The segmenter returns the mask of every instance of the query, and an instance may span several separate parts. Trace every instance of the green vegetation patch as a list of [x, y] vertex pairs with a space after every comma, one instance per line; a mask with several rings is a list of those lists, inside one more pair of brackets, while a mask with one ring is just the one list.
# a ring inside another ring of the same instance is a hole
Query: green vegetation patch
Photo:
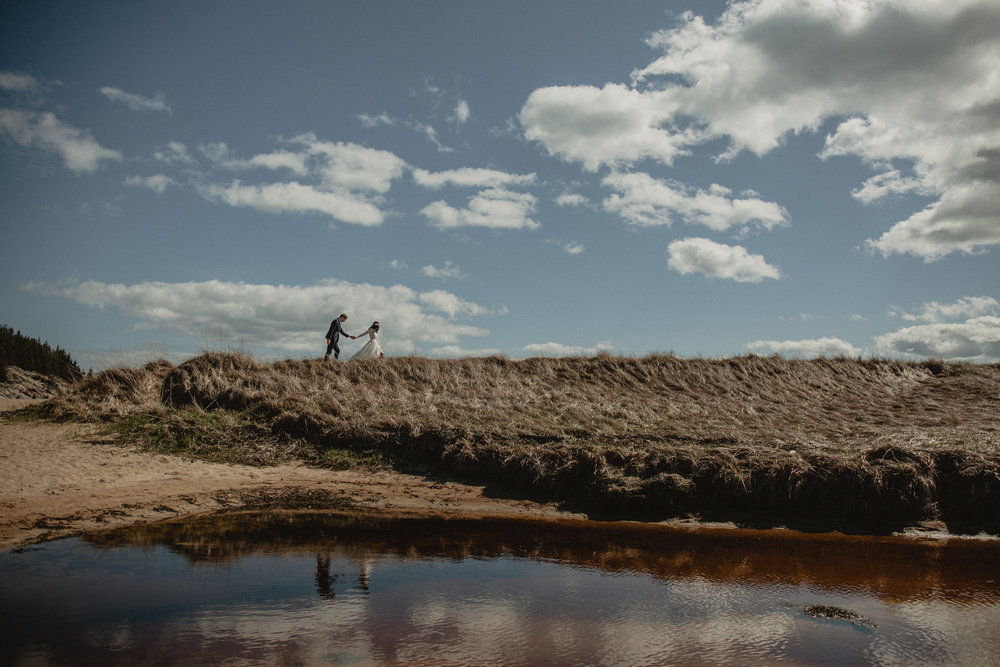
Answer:
[[340, 470], [363, 468], [374, 469], [390, 467], [388, 458], [380, 452], [359, 453], [346, 448], [331, 447], [323, 451], [319, 461], [322, 466]]
[[251, 412], [227, 411], [205, 411], [195, 408], [186, 408], [160, 413], [144, 413], [125, 416], [108, 424], [107, 429], [121, 440], [139, 445], [148, 451], [167, 454], [183, 455], [215, 462], [236, 463], [259, 466], [271, 465], [296, 459], [316, 459], [315, 450], [302, 441], [271, 432], [270, 427], [258, 415]]

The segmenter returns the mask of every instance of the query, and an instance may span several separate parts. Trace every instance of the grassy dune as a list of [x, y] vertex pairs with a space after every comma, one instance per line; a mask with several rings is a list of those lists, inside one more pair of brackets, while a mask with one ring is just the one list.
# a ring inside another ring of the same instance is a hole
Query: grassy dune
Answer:
[[48, 403], [50, 416], [106, 422], [124, 436], [163, 450], [260, 465], [295, 457], [326, 465], [376, 464], [443, 473], [488, 483], [498, 492], [559, 501], [595, 516], [653, 519], [690, 515], [750, 523], [885, 530], [926, 520], [943, 520], [953, 531], [1000, 531], [1000, 365], [844, 359], [793, 360], [752, 356], [727, 359], [682, 359], [670, 355], [512, 360], [501, 358], [445, 360], [394, 358], [371, 362], [327, 363], [315, 360], [260, 363], [245, 355], [209, 353], [176, 366], [161, 361], [142, 368], [109, 370], [79, 383], [73, 391]]

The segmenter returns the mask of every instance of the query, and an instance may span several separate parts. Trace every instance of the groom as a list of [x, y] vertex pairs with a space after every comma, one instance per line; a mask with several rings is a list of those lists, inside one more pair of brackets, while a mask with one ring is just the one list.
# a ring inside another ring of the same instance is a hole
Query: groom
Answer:
[[341, 325], [348, 319], [346, 314], [342, 313], [339, 317], [333, 320], [326, 334], [327, 347], [324, 362], [329, 359], [331, 351], [333, 351], [335, 360], [339, 358], [340, 350], [338, 343], [341, 333], [345, 336], [352, 339], [356, 339], [356, 336], [352, 336], [343, 331]]

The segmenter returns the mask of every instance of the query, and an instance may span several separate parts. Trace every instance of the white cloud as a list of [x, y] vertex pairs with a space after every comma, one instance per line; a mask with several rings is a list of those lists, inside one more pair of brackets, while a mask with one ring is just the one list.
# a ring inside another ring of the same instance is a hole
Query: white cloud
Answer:
[[158, 193], [163, 193], [169, 185], [174, 185], [175, 183], [172, 179], [162, 174], [159, 174], [146, 177], [131, 176], [126, 179], [125, 184], [130, 186], [143, 187], [154, 191]]
[[937, 323], [913, 326], [880, 336], [875, 339], [877, 348], [884, 353], [924, 358], [962, 359], [969, 360], [1000, 360], [1000, 317], [984, 316], [969, 319], [961, 323]]
[[104, 148], [87, 132], [62, 123], [54, 114], [48, 112], [40, 113], [29, 112], [13, 109], [0, 109], [0, 133], [6, 133], [17, 143], [26, 147], [34, 147], [60, 155], [66, 167], [76, 173], [97, 171], [103, 161], [121, 161], [122, 155], [117, 151]]
[[11, 92], [37, 92], [41, 87], [39, 82], [36, 78], [26, 74], [9, 71], [0, 71], [0, 89]]
[[526, 345], [521, 348], [523, 352], [531, 356], [584, 356], [593, 355], [603, 352], [609, 352], [614, 348], [609, 341], [602, 341], [591, 347], [566, 345], [550, 341], [545, 343], [535, 343]]
[[[384, 112], [379, 114], [358, 114], [357, 117], [364, 127], [371, 128], [382, 126], [394, 127], [401, 126], [421, 134], [434, 144], [438, 151], [444, 153], [450, 153], [455, 151], [442, 143], [435, 128], [428, 123], [412, 119], [397, 119]], [[455, 114], [449, 117], [449, 121], [460, 125], [466, 121], [468, 117], [460, 115], [464, 108], [467, 114], [468, 108], [466, 104], [463, 108], [461, 103], [456, 109]]]
[[431, 278], [450, 279], [463, 279], [466, 277], [461, 272], [460, 267], [454, 264], [451, 260], [447, 260], [441, 268], [430, 265], [426, 265], [421, 269], [421, 273], [426, 276]]
[[[487, 311], [476, 304], [455, 298], [449, 304], [447, 292], [438, 291], [422, 294], [402, 285], [384, 286], [330, 280], [307, 286], [295, 286], [237, 283], [212, 280], [207, 282], [114, 284], [92, 281], [65, 284], [31, 283], [21, 286], [29, 292], [62, 296], [84, 305], [113, 309], [147, 329], [157, 328], [197, 338], [220, 331], [230, 332], [231, 338], [251, 346], [281, 351], [320, 354], [323, 348], [323, 337], [330, 320], [341, 312], [349, 313], [350, 319], [344, 328], [349, 332], [358, 332], [376, 318], [382, 325], [383, 344], [389, 354], [413, 351], [417, 340], [435, 344], [459, 344], [462, 337], [485, 335], [487, 331], [478, 327], [457, 323], [454, 318], [463, 315], [478, 315]], [[431, 311], [448, 312], [446, 318]]]
[[525, 185], [534, 183], [536, 179], [535, 173], [525, 174], [513, 174], [497, 170], [478, 168], [464, 168], [438, 172], [430, 172], [416, 167], [413, 171], [413, 176], [416, 183], [422, 186], [436, 189], [448, 185], [453, 185], [467, 187], [499, 187], [507, 185]]
[[262, 167], [275, 170], [282, 169], [287, 169], [298, 175], [303, 175], [308, 174], [309, 170], [306, 164], [306, 156], [300, 153], [295, 153], [287, 151], [277, 151], [272, 153], [255, 155], [247, 160], [247, 166], [254, 167]]
[[578, 242], [568, 242], [561, 245], [565, 252], [570, 255], [576, 255], [581, 254], [585, 252], [585, 248], [583, 244]]
[[390, 189], [392, 182], [403, 174], [406, 164], [402, 159], [388, 151], [372, 149], [349, 142], [332, 142], [320, 141], [313, 133], [306, 133], [295, 138], [292, 142], [304, 146], [309, 155], [321, 160], [318, 167], [324, 187], [333, 190], [342, 189], [385, 193]]
[[[419, 300], [431, 310], [447, 314], [449, 318], [453, 319], [458, 315], [479, 316], [494, 314], [491, 310], [480, 306], [472, 302], [463, 300], [451, 293], [441, 290], [433, 290], [419, 294]], [[506, 312], [506, 309], [499, 309], [498, 313]]]
[[[221, 142], [200, 145], [198, 150], [216, 166], [226, 169], [248, 170], [255, 168], [290, 171], [302, 180], [252, 185], [237, 180], [227, 185], [219, 183], [199, 186], [199, 190], [207, 199], [235, 206], [248, 206], [267, 212], [321, 213], [343, 222], [368, 226], [382, 224], [386, 214], [381, 210], [382, 196], [404, 172], [407, 163], [390, 152], [367, 148], [353, 143], [320, 141], [312, 132], [295, 137], [287, 143], [299, 150], [282, 149], [248, 158], [236, 157], [226, 144]], [[180, 144], [161, 154], [165, 160], [187, 153]]]
[[363, 126], [370, 128], [377, 127], [381, 125], [392, 126], [396, 125], [397, 121], [384, 112], [376, 115], [368, 114], [358, 114], [358, 117]]
[[890, 309], [890, 315], [898, 316], [907, 321], [919, 321], [935, 323], [945, 320], [994, 314], [1000, 313], [1000, 303], [994, 297], [982, 296], [980, 297], [964, 297], [951, 304], [943, 304], [933, 301], [923, 304], [922, 309], [918, 314], [912, 314], [897, 308]]
[[170, 106], [166, 101], [164, 95], [160, 94], [152, 98], [127, 92], [118, 88], [105, 86], [97, 90], [111, 101], [124, 104], [129, 108], [135, 111], [164, 111], [170, 114], [171, 110]]
[[613, 173], [603, 179], [602, 184], [619, 191], [604, 200], [603, 207], [606, 211], [617, 214], [630, 223], [641, 226], [668, 225], [676, 218], [691, 224], [702, 224], [716, 231], [724, 231], [733, 226], [755, 223], [766, 229], [787, 223], [787, 215], [784, 209], [776, 204], [755, 198], [733, 198], [731, 190], [715, 184], [707, 190], [698, 190], [686, 187], [679, 183], [662, 181], [643, 173]]
[[200, 144], [198, 147], [200, 153], [216, 166], [231, 169], [245, 168], [246, 164], [244, 160], [234, 157], [232, 152], [228, 145], [224, 142], [212, 142]]
[[229, 146], [223, 142], [215, 142], [200, 145], [198, 150], [216, 166], [227, 169], [236, 170], [247, 170], [257, 168], [265, 168], [273, 170], [287, 169], [300, 176], [307, 175], [310, 170], [307, 164], [309, 156], [307, 152], [295, 152], [282, 150], [256, 155], [249, 158], [240, 158], [235, 156]]
[[457, 103], [451, 119], [458, 125], [462, 125], [468, 122], [471, 114], [469, 105], [467, 101], [463, 99], [459, 99]]
[[202, 190], [204, 196], [210, 200], [223, 202], [231, 206], [248, 206], [264, 212], [279, 213], [321, 213], [343, 222], [367, 226], [380, 225], [384, 219], [384, 214], [376, 205], [362, 197], [346, 192], [330, 192], [294, 182], [269, 184], [260, 186], [244, 185], [237, 180], [227, 186], [215, 185], [205, 186]]
[[563, 193], [556, 197], [555, 201], [560, 207], [581, 206], [585, 206], [590, 203], [588, 198], [583, 195], [575, 193]]
[[550, 154], [570, 161], [582, 163], [586, 170], [595, 171], [603, 165], [631, 164], [642, 158], [654, 158], [670, 165], [676, 156], [685, 153], [685, 146], [701, 139], [697, 132], [672, 133], [660, 127], [679, 109], [669, 98], [658, 94], [644, 93], [619, 84], [609, 84], [602, 88], [583, 86], [549, 87], [533, 91], [522, 108], [519, 117], [526, 138], [543, 144]]
[[892, 169], [871, 177], [859, 188], [852, 192], [853, 196], [863, 203], [868, 204], [883, 198], [897, 194], [922, 191], [920, 180], [912, 177], [906, 177], [898, 170]]
[[788, 340], [783, 341], [771, 340], [759, 340], [748, 343], [746, 347], [751, 350], [758, 351], [766, 351], [788, 357], [806, 358], [846, 356], [855, 357], [862, 355], [863, 350], [839, 338], [825, 337], [820, 339]]
[[778, 267], [767, 264], [762, 255], [752, 255], [743, 246], [730, 246], [714, 242], [708, 239], [692, 237], [671, 242], [668, 247], [669, 258], [667, 266], [684, 275], [696, 272], [702, 273], [711, 278], [720, 278], [731, 279], [737, 282], [760, 282], [766, 278], [777, 279], [782, 276]]
[[896, 253], [904, 253], [922, 257], [927, 261], [933, 261], [953, 252], [974, 253], [989, 246], [1000, 245], [1000, 220], [997, 213], [1000, 209], [1000, 183], [988, 184], [972, 183], [951, 186], [938, 201], [894, 226], [878, 238], [867, 242], [868, 247], [886, 256]]
[[412, 128], [426, 136], [431, 143], [435, 144], [439, 152], [449, 153], [454, 151], [454, 150], [444, 145], [439, 139], [435, 128], [429, 124], [417, 122], [409, 123]]
[[170, 141], [162, 148], [154, 151], [154, 158], [159, 161], [171, 163], [194, 164], [195, 161], [188, 151], [184, 143], [175, 141]]
[[456, 345], [450, 345], [430, 349], [427, 353], [429, 357], [451, 358], [482, 357], [499, 356], [503, 354], [502, 350], [493, 348], [469, 349], [465, 349]]
[[593, 170], [652, 158], [668, 164], [692, 146], [710, 139], [727, 138], [730, 144], [720, 158], [727, 159], [746, 149], [760, 155], [778, 147], [790, 134], [814, 131], [830, 118], [843, 118], [819, 157], [856, 156], [878, 171], [854, 193], [863, 202], [909, 192], [939, 198], [926, 209], [898, 222], [868, 246], [884, 254], [907, 253], [932, 260], [953, 252], [975, 252], [1000, 244], [1000, 226], [995, 213], [1000, 207], [1000, 86], [996, 65], [1000, 60], [1000, 5], [992, 0], [916, 1], [896, 0], [755, 0], [733, 3], [714, 25], [688, 11], [673, 28], [655, 33], [647, 42], [664, 55], [634, 73], [631, 85], [557, 87], [534, 90], [519, 114], [526, 139], [541, 142], [550, 153]]
[[443, 229], [467, 226], [478, 226], [499, 229], [535, 229], [540, 225], [529, 217], [536, 205], [536, 199], [532, 194], [512, 192], [501, 188], [492, 188], [481, 192], [469, 199], [469, 206], [464, 209], [455, 209], [442, 200], [434, 202], [423, 208], [421, 212], [432, 225]]

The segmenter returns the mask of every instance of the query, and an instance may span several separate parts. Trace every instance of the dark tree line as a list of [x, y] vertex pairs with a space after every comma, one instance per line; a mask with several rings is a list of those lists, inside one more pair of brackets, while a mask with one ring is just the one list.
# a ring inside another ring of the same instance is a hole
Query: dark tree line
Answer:
[[7, 366], [16, 366], [23, 369], [72, 381], [79, 379], [83, 374], [80, 368], [67, 352], [58, 347], [54, 349], [46, 342], [27, 337], [10, 327], [3, 325], [0, 329], [0, 383], [7, 380]]

